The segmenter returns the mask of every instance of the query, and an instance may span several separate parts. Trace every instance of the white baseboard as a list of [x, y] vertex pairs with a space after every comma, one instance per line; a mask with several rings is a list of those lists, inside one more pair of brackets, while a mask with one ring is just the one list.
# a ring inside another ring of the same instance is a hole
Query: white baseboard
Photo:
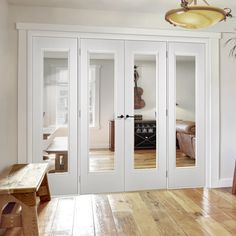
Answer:
[[216, 186], [220, 188], [221, 187], [232, 187], [233, 179], [231, 178], [223, 178], [218, 181], [218, 186]]

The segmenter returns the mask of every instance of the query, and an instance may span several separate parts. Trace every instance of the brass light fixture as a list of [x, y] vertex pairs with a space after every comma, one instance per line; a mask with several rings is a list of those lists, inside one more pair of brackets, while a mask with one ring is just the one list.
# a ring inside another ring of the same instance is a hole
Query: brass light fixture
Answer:
[[201, 0], [203, 1], [205, 5], [198, 5], [198, 4], [197, 0], [181, 0], [181, 8], [171, 10], [166, 13], [165, 18], [169, 23], [175, 26], [178, 26], [189, 29], [196, 29], [205, 28], [216, 24], [221, 21], [226, 20], [227, 17], [232, 17], [231, 13], [231, 9], [227, 8], [222, 9], [217, 7], [210, 6], [206, 0]]

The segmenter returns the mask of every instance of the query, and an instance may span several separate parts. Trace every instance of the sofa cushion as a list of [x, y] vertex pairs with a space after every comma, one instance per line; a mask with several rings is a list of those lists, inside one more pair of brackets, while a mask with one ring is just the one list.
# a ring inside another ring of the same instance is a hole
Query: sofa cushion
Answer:
[[193, 134], [194, 136], [195, 132], [195, 122], [191, 121], [176, 121], [176, 132], [189, 134]]

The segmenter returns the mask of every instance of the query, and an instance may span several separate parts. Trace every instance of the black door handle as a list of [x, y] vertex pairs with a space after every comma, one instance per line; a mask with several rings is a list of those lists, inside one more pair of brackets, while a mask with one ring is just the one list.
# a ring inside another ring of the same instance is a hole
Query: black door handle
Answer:
[[116, 117], [120, 119], [124, 118], [124, 115], [121, 115], [119, 116]]
[[134, 118], [134, 116], [126, 115], [126, 119], [129, 118]]

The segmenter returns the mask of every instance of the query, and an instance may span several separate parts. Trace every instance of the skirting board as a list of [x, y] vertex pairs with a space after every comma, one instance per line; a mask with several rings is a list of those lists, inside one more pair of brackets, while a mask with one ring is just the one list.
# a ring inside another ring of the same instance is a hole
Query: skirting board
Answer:
[[217, 188], [218, 186], [219, 188], [222, 187], [232, 187], [233, 179], [231, 178], [223, 178], [219, 180]]

